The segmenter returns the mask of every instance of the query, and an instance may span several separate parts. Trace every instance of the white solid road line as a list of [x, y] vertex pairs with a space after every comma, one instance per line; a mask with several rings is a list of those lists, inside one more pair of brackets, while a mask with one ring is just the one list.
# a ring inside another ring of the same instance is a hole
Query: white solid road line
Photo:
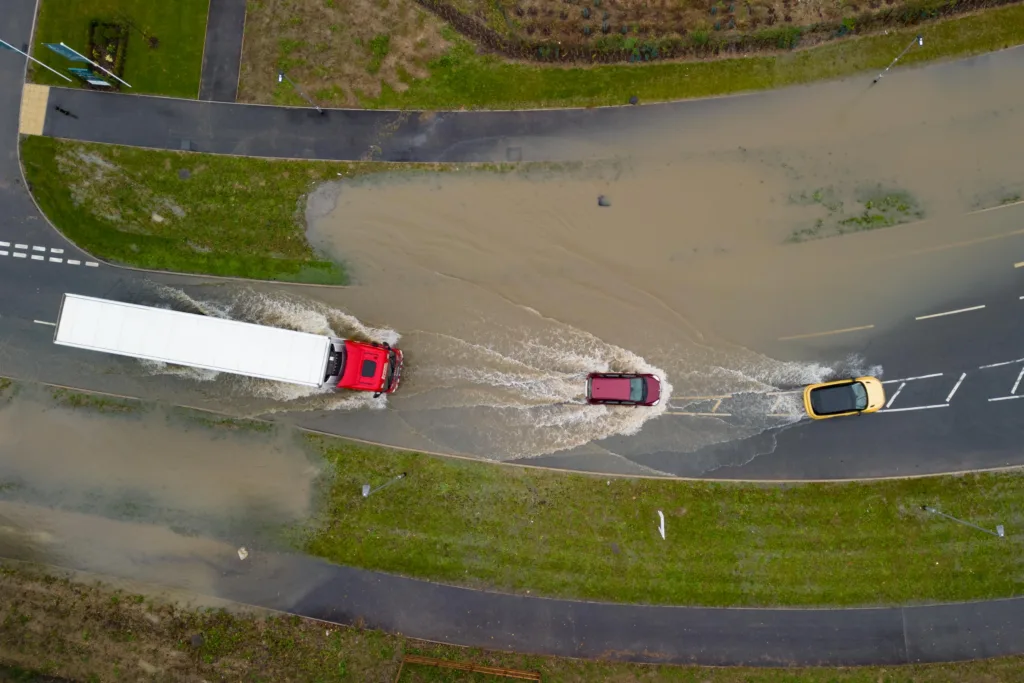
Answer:
[[966, 312], [983, 309], [987, 306], [984, 305], [977, 306], [933, 314], [915, 317], [915, 320], [922, 320], [945, 316]]
[[943, 373], [936, 373], [932, 374], [921, 376], [899, 379], [883, 381], [882, 384], [887, 384], [899, 382], [906, 382], [924, 379], [939, 377], [943, 376]]
[[1008, 400], [1016, 399], [1024, 397], [1024, 396], [1020, 395], [1013, 395], [1011, 396], [1000, 397], [994, 398], [989, 398], [988, 401], [990, 402]]
[[896, 392], [890, 398], [885, 407], [889, 408], [906, 385], [905, 381], [900, 384], [900, 385]]
[[38, 320], [33, 320], [34, 323], [43, 325], [52, 326], [56, 327], [56, 323]]
[[910, 411], [949, 407], [949, 404], [934, 404], [936, 405], [920, 406], [915, 407], [884, 409], [878, 412], [882, 413], [886, 413], [906, 411]]
[[965, 371], [960, 377], [946, 399], [946, 403], [949, 403], [965, 378], [967, 373]]
[[1016, 360], [1003, 362], [980, 366], [979, 369], [986, 369], [1019, 363], [1024, 361], [1024, 359], [1018, 359]]
[[1024, 368], [1022, 368], [1016, 379], [1016, 380], [1011, 391], [1011, 395], [1015, 395], [1023, 377], [1024, 377]]
[[665, 414], [668, 415], [691, 416], [714, 417], [731, 417], [732, 415], [728, 413], [693, 412], [680, 412], [666, 411]]

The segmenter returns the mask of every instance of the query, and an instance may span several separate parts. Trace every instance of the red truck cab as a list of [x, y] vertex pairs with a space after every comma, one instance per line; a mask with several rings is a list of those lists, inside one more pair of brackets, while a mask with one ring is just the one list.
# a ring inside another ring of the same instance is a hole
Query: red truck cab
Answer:
[[375, 396], [393, 393], [399, 386], [403, 364], [402, 352], [385, 343], [332, 339], [333, 348], [328, 364], [327, 379], [339, 389], [374, 392]]

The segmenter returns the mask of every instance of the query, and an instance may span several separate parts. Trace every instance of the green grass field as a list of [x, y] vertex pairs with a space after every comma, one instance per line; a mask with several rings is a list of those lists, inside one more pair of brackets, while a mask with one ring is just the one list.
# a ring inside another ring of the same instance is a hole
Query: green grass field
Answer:
[[[437, 458], [330, 441], [322, 446], [338, 474], [317, 531], [304, 543], [310, 552], [339, 563], [474, 587], [539, 595], [625, 602], [717, 606], [879, 605], [1014, 596], [1024, 590], [1023, 515], [1018, 505], [1024, 494], [1024, 474], [1015, 473], [827, 485], [762, 485], [603, 478]], [[990, 529], [1004, 523], [1007, 536], [1001, 539], [921, 511], [927, 504]], [[408, 477], [369, 499], [360, 498], [362, 483], [380, 483], [405, 471]], [[658, 509], [666, 515], [666, 541], [658, 534]]]
[[[42, 0], [38, 15], [32, 51], [34, 57], [65, 74], [67, 66], [79, 66], [45, 48], [42, 43], [63, 43], [85, 55], [88, 48], [90, 22], [96, 18], [106, 22], [131, 23], [122, 78], [131, 84], [132, 88], [122, 88], [124, 92], [158, 94], [186, 98], [198, 98], [209, 0]], [[70, 85], [48, 71], [34, 66], [31, 73], [34, 82], [52, 85]], [[155, 36], [159, 41], [156, 47], [150, 47], [148, 36]]]
[[447, 37], [457, 43], [448, 53], [430, 64], [430, 78], [406, 80], [409, 86], [403, 93], [386, 87], [379, 98], [362, 100], [364, 106], [372, 108], [448, 109], [453, 108], [511, 108], [622, 105], [635, 95], [643, 102], [715, 96], [745, 91], [753, 91], [842, 77], [884, 68], [919, 32], [924, 36], [924, 47], [911, 49], [900, 62], [906, 65], [983, 53], [1024, 43], [1024, 5], [1016, 5], [881, 35], [840, 40], [818, 47], [775, 55], [704, 61], [569, 68], [511, 63], [496, 57], [477, 55], [474, 47], [449, 30]]

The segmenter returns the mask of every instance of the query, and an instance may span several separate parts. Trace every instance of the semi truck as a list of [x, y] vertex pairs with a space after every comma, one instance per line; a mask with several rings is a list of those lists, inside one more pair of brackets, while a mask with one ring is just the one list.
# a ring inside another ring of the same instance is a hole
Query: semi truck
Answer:
[[402, 352], [386, 343], [356, 341], [203, 315], [66, 293], [63, 298], [54, 336], [54, 344], [176, 365], [234, 374], [318, 388], [328, 386], [341, 390], [370, 391], [376, 396], [393, 393], [399, 385], [403, 364]]

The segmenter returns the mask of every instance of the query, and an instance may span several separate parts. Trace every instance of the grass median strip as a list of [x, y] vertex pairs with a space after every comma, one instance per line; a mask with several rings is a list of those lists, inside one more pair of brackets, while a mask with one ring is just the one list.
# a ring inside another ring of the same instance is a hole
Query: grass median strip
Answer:
[[420, 655], [449, 661], [538, 672], [545, 683], [591, 683], [597, 681], [632, 683], [872, 683], [883, 681], [913, 681], [917, 683], [980, 683], [1017, 680], [1024, 663], [1020, 656], [957, 664], [845, 668], [712, 668], [591, 661], [489, 651], [428, 643], [368, 629], [337, 627], [305, 619], [239, 611], [230, 612], [174, 604], [161, 597], [119, 590], [98, 582], [78, 582], [19, 564], [0, 564], [0, 681], [49, 682], [56, 675], [67, 681], [146, 680], [349, 681], [396, 681], [402, 683], [498, 682], [504, 679], [407, 664], [398, 671], [405, 655]]
[[[1006, 473], [845, 484], [764, 485], [605, 478], [443, 459], [327, 440], [319, 445], [339, 473], [317, 529], [305, 543], [309, 552], [340, 563], [469, 586], [536, 595], [625, 602], [717, 606], [854, 606], [1008, 597], [1019, 594], [1023, 585], [1021, 544], [1024, 519], [1017, 504], [1024, 492], [1024, 474]], [[923, 504], [991, 529], [1003, 523], [1007, 537], [998, 538], [926, 513]], [[360, 496], [362, 483], [378, 484], [406, 471], [409, 477], [366, 500]], [[658, 533], [658, 509], [666, 516], [666, 541]]]
[[31, 136], [22, 140], [21, 155], [30, 188], [44, 213], [57, 228], [80, 247], [99, 258], [135, 267], [248, 278], [338, 284], [346, 282], [344, 268], [318, 254], [305, 238], [305, 196], [320, 182], [398, 170], [409, 172], [441, 168], [433, 165], [272, 160], [133, 148]]
[[[96, 59], [89, 51], [90, 43], [124, 39], [123, 70], [120, 76], [132, 86], [123, 91], [137, 93], [158, 94], [186, 98], [198, 98], [209, 0], [175, 0], [169, 3], [150, 0], [41, 0], [32, 49], [36, 58], [65, 74], [67, 66], [82, 67], [82, 63], [73, 63], [44, 47], [43, 43], [65, 43], [80, 53]], [[70, 85], [47, 70], [32, 66], [32, 80], [38, 83], [63, 86]], [[93, 30], [93, 22], [98, 22], [106, 26]], [[109, 63], [104, 68], [113, 69]]]

